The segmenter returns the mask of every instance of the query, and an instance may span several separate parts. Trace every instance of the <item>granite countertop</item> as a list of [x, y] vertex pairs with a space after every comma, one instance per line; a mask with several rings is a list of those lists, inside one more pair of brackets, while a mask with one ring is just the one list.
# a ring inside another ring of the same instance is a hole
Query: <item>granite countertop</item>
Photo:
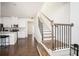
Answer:
[[[17, 29], [10, 28], [6, 31], [7, 30], [3, 31], [0, 31], [0, 34], [4, 34], [15, 33], [15, 32], [18, 33], [16, 32], [21, 31], [25, 28], [23, 27], [21, 27]], [[7, 28], [7, 27], [6, 26], [6, 28]], [[10, 31], [10, 29], [11, 29], [11, 30]]]

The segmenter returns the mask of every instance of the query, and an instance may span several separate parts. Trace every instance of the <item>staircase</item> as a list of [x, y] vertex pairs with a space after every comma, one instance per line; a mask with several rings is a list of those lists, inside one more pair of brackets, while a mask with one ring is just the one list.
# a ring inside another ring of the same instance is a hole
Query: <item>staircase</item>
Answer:
[[[39, 28], [42, 36], [42, 42], [48, 49], [51, 49], [53, 51], [52, 53], [57, 54], [57, 55], [59, 54], [59, 55], [62, 55], [63, 54], [63, 51], [66, 51], [66, 52], [68, 51], [68, 53], [71, 45], [71, 28], [72, 28], [73, 24], [52, 23], [51, 21], [49, 21], [51, 23], [51, 28], [52, 30], [51, 30], [48, 28], [47, 24], [44, 23], [44, 22], [41, 21], [41, 19], [39, 18]], [[48, 20], [51, 20], [45, 16], [43, 13], [44, 17], [46, 17]], [[56, 51], [59, 51], [59, 53], [57, 54], [57, 52]], [[62, 49], [65, 49], [65, 50]], [[69, 48], [67, 49], [67, 48]], [[68, 50], [66, 51], [66, 50]], [[64, 55], [65, 55], [65, 54]]]
[[44, 23], [43, 26], [43, 41], [42, 41], [44, 45], [45, 43], [45, 45], [48, 49], [52, 49], [52, 32]]
[[49, 29], [48, 28], [46, 25], [43, 25], [43, 40], [51, 40], [52, 38], [52, 31]]

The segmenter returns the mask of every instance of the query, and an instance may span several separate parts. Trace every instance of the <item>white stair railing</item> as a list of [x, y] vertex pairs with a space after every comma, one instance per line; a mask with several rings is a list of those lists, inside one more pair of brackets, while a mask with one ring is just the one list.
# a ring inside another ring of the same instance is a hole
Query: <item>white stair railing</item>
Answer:
[[[71, 24], [65, 24], [59, 23], [55, 23], [48, 18], [47, 16], [42, 13], [44, 17], [45, 17], [49, 20], [51, 27], [51, 39], [52, 43], [51, 41], [52, 45], [52, 51], [59, 50], [59, 49], [63, 49], [70, 48], [71, 44], [71, 35], [73, 23]], [[40, 17], [38, 17], [39, 21], [39, 27], [42, 37], [42, 42], [44, 39], [44, 27], [45, 23], [41, 22], [40, 19], [41, 21]], [[42, 20], [43, 20], [43, 19], [42, 18]], [[48, 24], [46, 24], [46, 25], [47, 25]]]

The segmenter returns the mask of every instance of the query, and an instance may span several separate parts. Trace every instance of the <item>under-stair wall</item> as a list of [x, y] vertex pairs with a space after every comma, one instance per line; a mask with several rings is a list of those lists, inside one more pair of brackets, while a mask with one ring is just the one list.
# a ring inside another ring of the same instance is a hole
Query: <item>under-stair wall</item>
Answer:
[[42, 41], [42, 38], [40, 30], [38, 24], [38, 19], [37, 16], [34, 20], [34, 36], [38, 41]]

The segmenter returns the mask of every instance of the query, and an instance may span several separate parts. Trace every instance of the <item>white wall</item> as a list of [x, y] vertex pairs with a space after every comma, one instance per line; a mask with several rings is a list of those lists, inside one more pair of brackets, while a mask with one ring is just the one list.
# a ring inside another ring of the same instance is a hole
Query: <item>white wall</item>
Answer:
[[27, 27], [28, 29], [27, 24], [27, 18], [18, 17], [20, 18], [16, 17], [2, 17], [2, 22], [4, 25], [4, 27], [12, 27], [10, 26], [14, 24], [18, 24], [18, 25], [20, 29], [18, 33], [18, 37], [20, 38], [24, 38], [27, 37]]
[[1, 15], [1, 1], [0, 3], [0, 17]]
[[52, 20], [54, 20], [55, 23], [69, 23], [70, 22], [69, 18], [70, 20], [70, 12], [69, 14], [70, 10], [70, 3], [66, 2], [48, 2], [47, 4], [46, 2], [42, 8], [41, 12], [42, 12]]
[[0, 18], [0, 23], [2, 23], [1, 16]]
[[24, 17], [34, 17], [38, 14], [37, 13], [40, 9], [43, 3], [44, 2], [1, 2], [1, 6], [2, 16], [11, 16]]
[[72, 42], [75, 43], [79, 44], [79, 2], [75, 2], [71, 3], [70, 7], [71, 5], [71, 14], [70, 19], [71, 23], [74, 23], [74, 25], [72, 29]]
[[2, 17], [2, 22], [4, 25], [4, 27], [11, 27], [11, 25], [16, 24], [18, 24], [18, 20], [17, 22], [18, 18], [16, 17]]
[[0, 3], [0, 24], [1, 22], [1, 1]]

